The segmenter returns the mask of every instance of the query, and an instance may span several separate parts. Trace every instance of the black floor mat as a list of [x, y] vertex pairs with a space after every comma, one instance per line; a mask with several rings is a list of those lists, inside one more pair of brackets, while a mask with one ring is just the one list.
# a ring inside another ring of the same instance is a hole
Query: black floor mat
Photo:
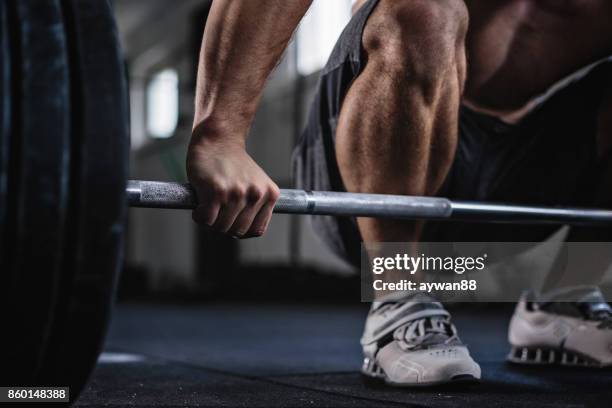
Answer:
[[562, 368], [532, 368], [509, 365], [504, 360], [507, 351], [506, 331], [510, 310], [501, 308], [467, 307], [452, 312], [460, 333], [484, 371], [480, 385], [444, 387], [429, 389], [396, 389], [365, 382], [358, 372], [361, 361], [359, 339], [367, 307], [362, 306], [248, 305], [213, 305], [198, 307], [124, 306], [117, 310], [106, 350], [125, 354], [106, 354], [99, 364], [89, 387], [80, 400], [78, 406], [125, 406], [290, 407], [313, 406], [318, 407], [393, 406], [446, 407], [608, 407], [612, 398], [612, 371]]

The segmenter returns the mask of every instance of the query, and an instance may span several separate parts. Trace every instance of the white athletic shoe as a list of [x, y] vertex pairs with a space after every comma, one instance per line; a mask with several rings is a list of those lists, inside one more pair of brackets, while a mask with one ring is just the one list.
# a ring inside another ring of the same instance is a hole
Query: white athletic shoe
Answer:
[[[584, 366], [601, 367], [612, 366], [612, 310], [598, 289], [593, 287], [582, 287], [558, 291], [547, 296], [538, 298], [532, 293], [524, 294], [517, 306], [509, 328], [509, 341], [512, 348], [507, 360], [515, 363], [526, 364], [558, 364], [572, 366]], [[554, 299], [568, 300], [576, 298], [576, 302], [559, 302]]]
[[477, 382], [482, 374], [479, 365], [472, 359], [466, 346], [460, 341], [454, 326], [450, 321], [450, 315], [440, 303], [423, 294], [419, 294], [405, 301], [396, 301], [374, 302], [367, 318], [364, 332], [361, 342], [364, 354], [363, 374], [369, 377], [384, 380], [387, 384], [395, 386], [424, 386], [444, 384], [454, 382]]

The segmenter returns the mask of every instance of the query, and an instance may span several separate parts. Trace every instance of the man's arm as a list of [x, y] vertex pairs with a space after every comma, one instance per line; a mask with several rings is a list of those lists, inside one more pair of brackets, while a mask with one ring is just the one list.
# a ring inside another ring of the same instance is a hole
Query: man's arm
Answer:
[[299, 22], [313, 0], [214, 0], [205, 31], [200, 61], [196, 94], [196, 110], [193, 134], [188, 153], [187, 168], [190, 181], [194, 187], [201, 205], [194, 213], [194, 220], [211, 226], [216, 230], [240, 237], [258, 236], [264, 233], [272, 215], [272, 211], [278, 196], [278, 188], [245, 151], [245, 140], [261, 98], [268, 77], [278, 62]]

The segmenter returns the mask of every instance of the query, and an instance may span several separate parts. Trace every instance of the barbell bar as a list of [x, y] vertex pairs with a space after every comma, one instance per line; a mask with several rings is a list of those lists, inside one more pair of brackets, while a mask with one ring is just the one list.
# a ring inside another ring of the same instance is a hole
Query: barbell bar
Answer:
[[[559, 224], [606, 227], [612, 226], [612, 211], [600, 209], [562, 208], [456, 201], [445, 198], [333, 192], [324, 192], [282, 189], [274, 213], [386, 218], [397, 219], [457, 220], [461, 221], [528, 224]], [[197, 204], [197, 198], [192, 187], [187, 184], [147, 181], [132, 180], [128, 182], [126, 191], [129, 206], [140, 208], [181, 209], [194, 209]]]

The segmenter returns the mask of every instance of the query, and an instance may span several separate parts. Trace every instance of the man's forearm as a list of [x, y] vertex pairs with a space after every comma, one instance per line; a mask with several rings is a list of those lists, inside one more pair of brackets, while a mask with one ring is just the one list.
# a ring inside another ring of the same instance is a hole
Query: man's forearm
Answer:
[[222, 134], [226, 137], [244, 138], [255, 114], [267, 79], [279, 60], [298, 24], [313, 0], [214, 0], [206, 27], [200, 61], [196, 98], [196, 111], [194, 127], [205, 126], [214, 134]]

